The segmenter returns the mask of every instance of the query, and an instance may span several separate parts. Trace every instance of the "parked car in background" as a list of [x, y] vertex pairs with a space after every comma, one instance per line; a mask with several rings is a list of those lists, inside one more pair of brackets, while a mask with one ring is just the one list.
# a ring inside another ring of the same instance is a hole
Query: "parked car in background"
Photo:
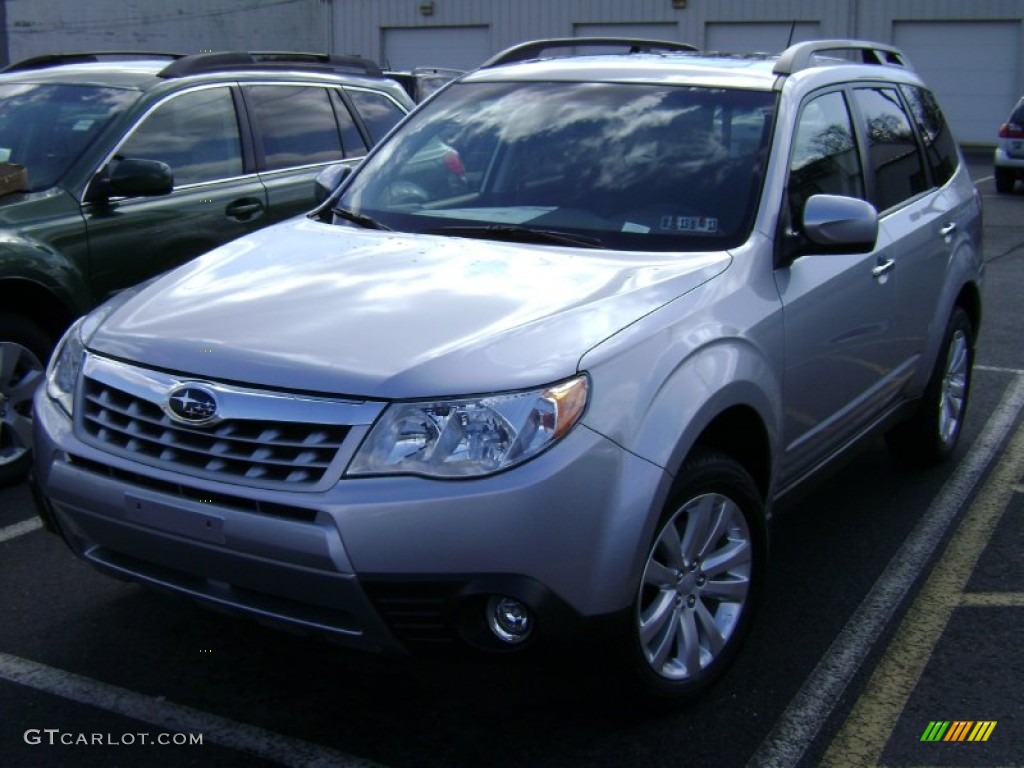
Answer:
[[410, 70], [385, 70], [385, 75], [399, 82], [406, 90], [414, 101], [418, 103], [424, 100], [446, 84], [464, 73], [462, 70], [428, 67], [417, 67]]
[[895, 48], [865, 41], [800, 42], [779, 56], [706, 54], [676, 43], [574, 39], [524, 44], [458, 79], [421, 105], [313, 213], [238, 239], [145, 286], [124, 292], [74, 325], [62, 339], [37, 396], [35, 494], [44, 523], [98, 570], [375, 653], [443, 647], [512, 653], [546, 645], [599, 653], [599, 675], [623, 671], [652, 695], [685, 699], [705, 689], [725, 670], [744, 639], [765, 584], [768, 529], [774, 502], [868, 436], [884, 431], [895, 453], [910, 464], [938, 462], [953, 452], [965, 420], [981, 306], [981, 202], [934, 96]]
[[115, 291], [169, 269], [224, 242], [314, 207], [313, 177], [328, 163], [355, 163], [414, 106], [406, 91], [371, 62], [356, 58], [292, 54], [219, 53], [184, 56], [159, 56], [75, 54], [38, 57], [9, 66], [0, 76], [0, 163], [18, 171], [0, 199], [0, 485], [21, 478], [28, 469], [31, 443], [31, 396], [54, 342], [72, 320]]
[[1024, 178], [1024, 97], [1022, 97], [1010, 114], [1006, 122], [1001, 125], [998, 134], [998, 139], [994, 154], [994, 170], [996, 189], [998, 193], [1007, 194], [1013, 192], [1016, 181]]

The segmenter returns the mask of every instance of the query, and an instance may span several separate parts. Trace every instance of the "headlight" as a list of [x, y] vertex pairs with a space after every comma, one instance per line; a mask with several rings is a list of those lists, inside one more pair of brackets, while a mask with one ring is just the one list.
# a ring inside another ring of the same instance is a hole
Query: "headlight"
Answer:
[[394, 403], [387, 408], [373, 427], [348, 468], [346, 475], [414, 474], [446, 478], [479, 476], [501, 471], [530, 459], [558, 441], [578, 422], [586, 406], [588, 391], [588, 377], [582, 376], [538, 390], [497, 394], [478, 397], [420, 402]]
[[84, 318], [75, 322], [68, 330], [58, 344], [51, 358], [47, 369], [46, 380], [47, 393], [51, 399], [58, 403], [70, 417], [73, 411], [74, 392], [82, 365], [85, 349], [81, 337], [81, 328]]

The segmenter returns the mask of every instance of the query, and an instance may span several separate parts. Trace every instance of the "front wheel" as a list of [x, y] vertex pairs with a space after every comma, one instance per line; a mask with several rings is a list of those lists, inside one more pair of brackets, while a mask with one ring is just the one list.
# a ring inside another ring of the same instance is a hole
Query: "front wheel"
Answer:
[[648, 551], [632, 614], [632, 642], [635, 668], [643, 688], [658, 697], [686, 700], [706, 689], [727, 668], [747, 632], [763, 579], [765, 551], [764, 511], [760, 493], [749, 474], [733, 458], [714, 452], [702, 452], [686, 463]]
[[911, 419], [893, 428], [886, 436], [890, 449], [904, 462], [917, 465], [925, 465], [935, 463], [947, 457], [953, 451], [960, 435], [966, 415], [972, 373], [974, 345], [972, 324], [966, 312], [960, 307], [956, 307], [948, 322], [938, 360], [917, 411]]
[[53, 343], [41, 329], [26, 319], [16, 315], [0, 314], [0, 487], [12, 484], [24, 478], [28, 473], [31, 461], [32, 437], [32, 396], [44, 378], [44, 367]]

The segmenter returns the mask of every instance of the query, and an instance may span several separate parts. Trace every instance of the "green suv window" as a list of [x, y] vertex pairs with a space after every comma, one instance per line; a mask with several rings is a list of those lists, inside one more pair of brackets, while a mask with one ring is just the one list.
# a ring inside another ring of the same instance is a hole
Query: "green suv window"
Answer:
[[226, 86], [191, 91], [172, 98], [155, 109], [121, 147], [118, 156], [160, 161], [169, 164], [174, 175], [175, 186], [198, 183], [241, 175], [243, 167], [240, 135], [231, 93]]

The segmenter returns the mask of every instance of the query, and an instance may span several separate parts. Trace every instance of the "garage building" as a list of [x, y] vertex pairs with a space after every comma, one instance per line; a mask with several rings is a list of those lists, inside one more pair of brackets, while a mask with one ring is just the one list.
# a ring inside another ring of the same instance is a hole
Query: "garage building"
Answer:
[[472, 68], [498, 50], [526, 39], [595, 35], [640, 36], [689, 42], [706, 49], [779, 51], [791, 42], [815, 38], [851, 37], [891, 43], [903, 48], [911, 62], [937, 92], [959, 137], [966, 144], [993, 144], [996, 130], [1024, 90], [1024, 0], [679, 0], [313, 0], [92, 0], [49, 0], [45, 3], [0, 0], [0, 27], [7, 32], [0, 44], [0, 60], [56, 51], [121, 49], [138, 50], [294, 49], [354, 53], [401, 68], [423, 65]]

